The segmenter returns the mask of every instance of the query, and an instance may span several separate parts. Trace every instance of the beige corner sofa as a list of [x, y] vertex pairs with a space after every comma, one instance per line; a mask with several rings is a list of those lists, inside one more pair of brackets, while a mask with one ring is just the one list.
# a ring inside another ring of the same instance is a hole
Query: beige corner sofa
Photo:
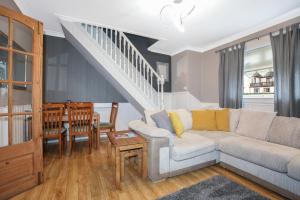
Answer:
[[176, 137], [174, 134], [164, 129], [158, 128], [151, 118], [152, 111], [145, 111], [145, 120], [137, 120], [129, 123], [129, 127], [138, 132], [148, 139], [149, 147], [148, 167], [149, 177], [152, 181], [158, 181], [173, 176], [211, 165], [218, 164], [252, 180], [282, 195], [292, 199], [300, 199], [300, 119], [275, 116], [275, 113], [270, 113], [240, 109], [231, 109], [229, 119], [230, 123], [230, 132], [212, 131], [204, 131], [192, 130], [192, 116], [190, 111], [183, 109], [176, 110], [186, 129], [181, 138]]

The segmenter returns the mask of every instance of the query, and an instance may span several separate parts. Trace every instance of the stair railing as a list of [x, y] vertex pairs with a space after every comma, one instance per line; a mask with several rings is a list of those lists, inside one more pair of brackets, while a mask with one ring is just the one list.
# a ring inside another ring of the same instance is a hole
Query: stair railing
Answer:
[[150, 100], [154, 105], [159, 106], [162, 110], [164, 107], [164, 77], [159, 75], [147, 61], [144, 57], [132, 43], [124, 33], [120, 31], [114, 29], [81, 23], [81, 24], [84, 29], [98, 44], [106, 53], [112, 60], [140, 90], [146, 98]]

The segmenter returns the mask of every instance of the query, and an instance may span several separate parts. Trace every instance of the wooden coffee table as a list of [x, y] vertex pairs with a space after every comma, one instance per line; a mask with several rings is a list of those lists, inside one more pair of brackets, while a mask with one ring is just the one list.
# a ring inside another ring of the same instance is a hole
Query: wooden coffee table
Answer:
[[[111, 145], [114, 147], [115, 151], [115, 180], [117, 189], [120, 189], [121, 173], [121, 161], [121, 156], [120, 156], [122, 152], [137, 150], [141, 150], [142, 152], [142, 176], [143, 178], [147, 178], [147, 143], [146, 139], [132, 130], [128, 130], [124, 131], [120, 131], [112, 132], [108, 133], [109, 142], [108, 151], [108, 156], [111, 156]], [[130, 133], [134, 133], [136, 137], [119, 138], [117, 138], [114, 136], [123, 134], [127, 134]]]

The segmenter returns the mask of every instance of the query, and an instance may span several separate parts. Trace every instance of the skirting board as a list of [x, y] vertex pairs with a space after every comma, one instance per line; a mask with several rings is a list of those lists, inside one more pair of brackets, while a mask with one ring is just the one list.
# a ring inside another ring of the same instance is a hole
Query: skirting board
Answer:
[[221, 161], [219, 165], [226, 169], [227, 169], [233, 172], [250, 180], [266, 188], [286, 197], [295, 200], [299, 200], [300, 198], [300, 196], [298, 196], [290, 192], [272, 184], [251, 174], [243, 171], [235, 167]]

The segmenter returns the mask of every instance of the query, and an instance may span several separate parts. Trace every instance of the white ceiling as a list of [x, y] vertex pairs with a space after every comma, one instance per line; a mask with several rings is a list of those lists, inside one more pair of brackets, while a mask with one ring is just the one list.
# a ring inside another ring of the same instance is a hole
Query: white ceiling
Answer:
[[295, 17], [300, 16], [300, 0], [195, 0], [196, 7], [193, 13], [184, 21], [185, 27], [185, 32], [178, 31], [174, 26], [163, 24], [160, 19], [160, 10], [166, 4], [172, 2], [172, 0], [25, 0], [14, 0], [23, 13], [38, 19], [44, 22], [45, 33], [51, 35], [64, 36], [59, 21], [59, 16], [63, 17], [76, 21], [88, 22], [114, 28], [131, 33], [158, 39], [160, 40], [150, 47], [149, 50], [166, 54], [173, 55], [182, 51], [187, 50], [205, 51], [273, 25]]

